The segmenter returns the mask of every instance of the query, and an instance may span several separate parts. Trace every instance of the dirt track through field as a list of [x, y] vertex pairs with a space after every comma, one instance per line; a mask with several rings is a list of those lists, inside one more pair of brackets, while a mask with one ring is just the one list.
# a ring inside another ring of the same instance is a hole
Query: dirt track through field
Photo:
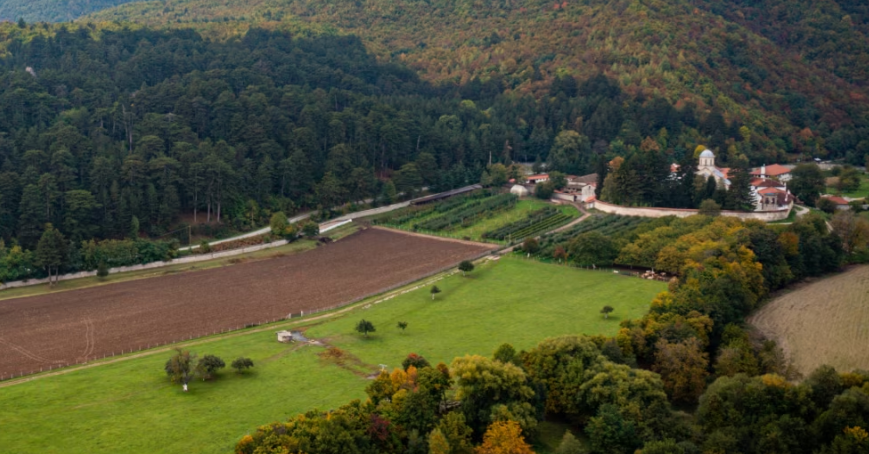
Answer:
[[849, 270], [844, 273], [812, 283], [778, 297], [771, 301], [749, 319], [750, 323], [766, 336], [776, 340], [793, 362], [798, 371], [806, 375], [820, 365], [828, 364], [843, 372], [855, 369], [869, 369], [869, 266], [860, 266]]
[[444, 241], [377, 229], [370, 229], [309, 252], [274, 259], [46, 295], [0, 301], [0, 376], [83, 362], [123, 351], [129, 351], [205, 335], [284, 317], [302, 310], [311, 311], [342, 304], [420, 277], [486, 251], [490, 246]]

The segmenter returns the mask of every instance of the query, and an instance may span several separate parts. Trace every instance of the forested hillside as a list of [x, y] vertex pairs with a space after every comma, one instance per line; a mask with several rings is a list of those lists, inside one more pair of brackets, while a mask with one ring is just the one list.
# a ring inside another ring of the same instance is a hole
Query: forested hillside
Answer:
[[15, 21], [22, 19], [28, 22], [42, 21], [47, 22], [60, 22], [73, 20], [83, 15], [122, 4], [132, 0], [3, 0], [0, 4], [0, 20]]
[[0, 28], [4, 53], [0, 65], [0, 236], [32, 249], [49, 221], [75, 243], [92, 238], [118, 238], [140, 233], [158, 236], [170, 229], [182, 213], [196, 214], [195, 222], [219, 220], [243, 229], [264, 224], [272, 212], [335, 206], [372, 197], [386, 203], [398, 192], [413, 192], [425, 185], [437, 190], [478, 182], [488, 164], [538, 160], [567, 173], [591, 173], [602, 161], [639, 152], [658, 168], [666, 168], [670, 159], [688, 158], [701, 140], [731, 153], [732, 160], [776, 151], [753, 139], [750, 129], [737, 122], [728, 123], [716, 109], [704, 115], [690, 102], [677, 109], [664, 99], [626, 94], [615, 81], [600, 74], [580, 83], [571, 76], [556, 78], [547, 97], [503, 93], [495, 82], [432, 86], [399, 64], [379, 64], [356, 37], [293, 38], [285, 32], [251, 29], [243, 38], [209, 42], [191, 30], [164, 31], [7, 24]]
[[[739, 119], [770, 147], [795, 155], [844, 156], [851, 152], [855, 163], [869, 150], [869, 142], [864, 142], [854, 154], [867, 123], [865, 7], [831, 1], [798, 4], [775, 1], [729, 1], [639, 0], [563, 2], [464, 1], [308, 0], [217, 2], [210, 0], [170, 0], [130, 4], [93, 15], [93, 19], [134, 21], [152, 25], [194, 27], [216, 37], [234, 35], [254, 21], [268, 27], [299, 29], [307, 27], [357, 35], [382, 59], [403, 61], [429, 81], [463, 84], [491, 81], [503, 92], [546, 94], [556, 75], [571, 74], [582, 80], [602, 71], [618, 81], [627, 93], [666, 97], [671, 103], [695, 102], [703, 112], [718, 106], [729, 119]], [[766, 158], [752, 156], [756, 162]]]

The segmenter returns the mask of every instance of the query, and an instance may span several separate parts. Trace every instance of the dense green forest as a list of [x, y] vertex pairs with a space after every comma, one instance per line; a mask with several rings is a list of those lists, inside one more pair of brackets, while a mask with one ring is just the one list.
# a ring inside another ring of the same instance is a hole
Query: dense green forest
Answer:
[[272, 212], [329, 207], [370, 198], [385, 203], [397, 192], [412, 193], [426, 185], [437, 191], [479, 181], [486, 165], [516, 160], [548, 162], [552, 168], [571, 173], [590, 173], [603, 161], [622, 155], [654, 153], [656, 163], [691, 156], [701, 140], [740, 158], [763, 149], [737, 121], [728, 123], [717, 109], [703, 115], [692, 103], [677, 109], [662, 98], [630, 95], [603, 74], [581, 82], [568, 75], [553, 80], [550, 97], [502, 93], [497, 83], [435, 84], [423, 81], [399, 64], [379, 63], [355, 37], [326, 36], [293, 38], [286, 32], [252, 29], [242, 37], [219, 41], [206, 40], [192, 30], [164, 31], [8, 24], [0, 28], [5, 52], [0, 67], [0, 236], [32, 249], [49, 221], [75, 244], [93, 238], [120, 238], [141, 233], [156, 237], [173, 228], [183, 212], [196, 216], [187, 222], [220, 221], [242, 229], [264, 224]]
[[728, 1], [638, 0], [558, 2], [542, 1], [382, 1], [289, 0], [278, 2], [216, 2], [212, 0], [170, 0], [158, 2], [138, 2], [98, 13], [87, 20], [122, 20], [163, 27], [194, 28], [211, 37], [228, 37], [242, 32], [251, 25], [310, 33], [355, 33], [382, 61], [401, 61], [419, 73], [424, 80], [462, 85], [494, 81], [503, 93], [546, 95], [557, 76], [569, 74], [583, 80], [601, 72], [616, 80], [627, 94], [663, 97], [678, 107], [689, 101], [705, 112], [718, 107], [728, 120], [737, 120], [749, 126], [764, 152], [751, 156], [752, 163], [771, 162], [776, 151], [787, 153], [791, 160], [809, 157], [848, 157], [859, 163], [869, 148], [865, 131], [867, 124], [867, 67], [865, 7], [846, 2]]
[[15, 21], [22, 19], [28, 22], [59, 22], [70, 21], [89, 13], [113, 7], [132, 0], [4, 0], [0, 5], [0, 20]]

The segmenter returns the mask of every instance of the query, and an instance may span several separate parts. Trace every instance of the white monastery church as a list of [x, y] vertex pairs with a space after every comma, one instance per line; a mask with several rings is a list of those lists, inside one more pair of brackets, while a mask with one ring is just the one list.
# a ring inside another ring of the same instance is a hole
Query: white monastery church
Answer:
[[731, 183], [728, 177], [729, 168], [718, 168], [715, 164], [715, 155], [711, 150], [707, 149], [700, 154], [696, 175], [701, 175], [708, 179], [710, 176], [714, 178], [719, 187], [723, 187], [725, 189], [729, 189]]

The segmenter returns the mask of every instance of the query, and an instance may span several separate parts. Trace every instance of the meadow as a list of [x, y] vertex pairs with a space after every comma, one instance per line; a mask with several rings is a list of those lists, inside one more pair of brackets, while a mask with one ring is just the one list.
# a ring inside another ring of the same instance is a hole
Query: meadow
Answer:
[[[443, 291], [432, 301], [429, 292], [431, 279], [391, 298], [376, 297], [360, 303], [352, 310], [316, 321], [287, 322], [186, 343], [198, 355], [215, 354], [228, 362], [241, 355], [254, 359], [254, 372], [243, 376], [227, 370], [211, 382], [192, 382], [188, 393], [169, 383], [161, 369], [171, 351], [141, 352], [130, 359], [88, 367], [5, 387], [0, 382], [0, 445], [9, 452], [32, 452], [69, 454], [103, 452], [146, 453], [229, 453], [239, 438], [261, 425], [316, 408], [330, 409], [356, 398], [365, 398], [366, 375], [378, 371], [380, 363], [395, 368], [409, 352], [419, 353], [434, 363], [467, 354], [489, 354], [504, 341], [519, 349], [528, 349], [546, 337], [572, 333], [615, 334], [620, 319], [641, 317], [655, 293], [666, 289], [663, 283], [576, 269], [515, 258], [504, 258], [482, 264], [466, 277], [454, 272], [435, 283]], [[350, 366], [322, 359], [323, 346], [277, 343], [273, 332], [290, 326], [305, 329], [307, 336], [344, 350], [351, 358]], [[373, 322], [378, 330], [365, 338], [352, 329], [361, 317]], [[607, 321], [599, 312], [605, 303], [617, 309]], [[395, 326], [399, 320], [409, 323], [404, 333]]]
[[749, 322], [763, 334], [775, 340], [782, 347], [797, 370], [805, 376], [821, 365], [828, 364], [843, 372], [859, 369], [869, 369], [869, 287], [869, 266], [863, 265], [852, 268], [846, 272], [800, 286], [773, 299], [750, 317]]

